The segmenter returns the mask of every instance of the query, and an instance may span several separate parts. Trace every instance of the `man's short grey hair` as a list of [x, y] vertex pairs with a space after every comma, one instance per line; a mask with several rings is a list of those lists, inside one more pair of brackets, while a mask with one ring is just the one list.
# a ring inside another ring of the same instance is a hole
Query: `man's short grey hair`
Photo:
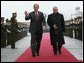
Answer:
[[56, 8], [58, 9], [58, 7], [56, 6], [54, 7], [53, 8], [53, 9]]
[[35, 6], [36, 5], [39, 7], [39, 4], [38, 4], [34, 4], [34, 8]]

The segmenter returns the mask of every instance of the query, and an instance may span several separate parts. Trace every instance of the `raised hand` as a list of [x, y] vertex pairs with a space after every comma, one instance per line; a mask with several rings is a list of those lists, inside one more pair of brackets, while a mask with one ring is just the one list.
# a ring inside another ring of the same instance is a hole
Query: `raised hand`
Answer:
[[25, 16], [28, 16], [28, 14], [26, 10], [25, 12]]

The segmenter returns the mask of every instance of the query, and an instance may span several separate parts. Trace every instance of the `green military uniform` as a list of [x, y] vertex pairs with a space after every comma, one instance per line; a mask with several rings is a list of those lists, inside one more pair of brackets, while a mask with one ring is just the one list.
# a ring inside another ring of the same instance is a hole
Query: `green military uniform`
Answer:
[[[4, 23], [5, 22], [1, 20], [1, 47], [5, 47], [6, 45], [6, 28]], [[1, 17], [1, 19], [2, 19], [2, 18]]]
[[11, 42], [11, 48], [15, 48], [15, 43], [17, 39], [17, 30], [18, 26], [17, 21], [15, 17], [12, 17], [11, 20], [11, 39], [12, 37]]
[[7, 36], [7, 45], [10, 45], [11, 43], [11, 32], [10, 28], [11, 30], [11, 25], [10, 20], [6, 19], [6, 24]]

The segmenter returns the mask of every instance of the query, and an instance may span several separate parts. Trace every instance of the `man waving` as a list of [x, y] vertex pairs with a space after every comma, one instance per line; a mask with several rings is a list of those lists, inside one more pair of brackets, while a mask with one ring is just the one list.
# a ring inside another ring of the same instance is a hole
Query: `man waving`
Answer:
[[46, 28], [46, 24], [44, 16], [42, 12], [38, 11], [39, 7], [39, 5], [38, 4], [34, 4], [34, 11], [30, 13], [27, 13], [27, 11], [25, 11], [25, 20], [30, 20], [28, 19], [32, 20], [30, 22], [30, 27], [29, 31], [31, 34], [31, 48], [33, 57], [35, 57], [35, 51], [37, 54], [38, 57], [39, 55], [39, 51], [41, 42], [42, 36], [43, 31], [46, 29], [45, 26]]

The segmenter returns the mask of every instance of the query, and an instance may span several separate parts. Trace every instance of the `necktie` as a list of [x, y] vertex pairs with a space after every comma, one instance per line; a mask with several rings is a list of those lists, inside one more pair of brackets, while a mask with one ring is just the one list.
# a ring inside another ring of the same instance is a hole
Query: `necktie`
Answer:
[[38, 20], [38, 13], [36, 11], [36, 20]]

